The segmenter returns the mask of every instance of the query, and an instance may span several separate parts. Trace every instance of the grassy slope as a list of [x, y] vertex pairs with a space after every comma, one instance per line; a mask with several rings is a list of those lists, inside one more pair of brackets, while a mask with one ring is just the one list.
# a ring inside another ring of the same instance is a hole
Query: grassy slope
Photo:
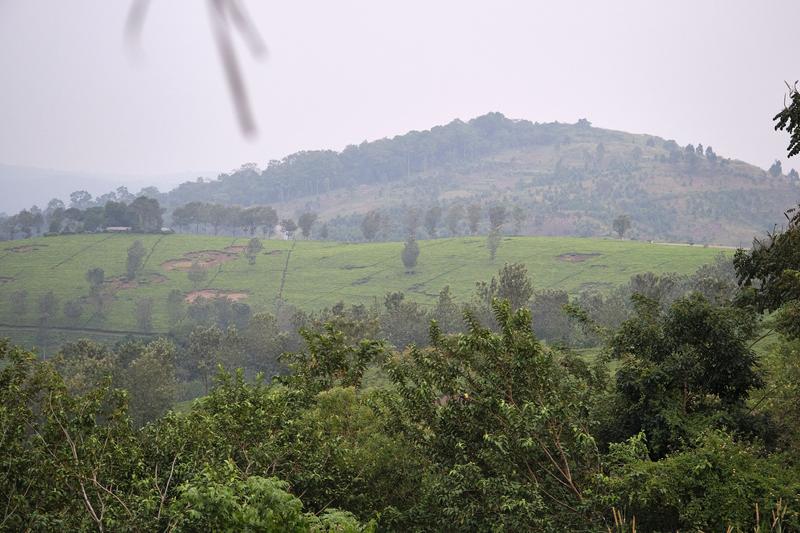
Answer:
[[[591, 285], [601, 289], [626, 282], [631, 275], [644, 271], [689, 273], [718, 254], [721, 250], [696, 246], [669, 246], [628, 241], [551, 237], [505, 237], [494, 263], [489, 260], [483, 237], [420, 241], [421, 252], [418, 266], [413, 274], [406, 274], [400, 260], [401, 243], [347, 244], [312, 241], [297, 242], [291, 256], [284, 292], [284, 300], [302, 309], [316, 309], [339, 302], [368, 304], [379, 300], [389, 291], [404, 291], [411, 300], [432, 305], [439, 290], [448, 283], [459, 300], [470, 298], [476, 280], [488, 279], [506, 262], [522, 262], [527, 265], [537, 288], [560, 288], [573, 292]], [[164, 282], [143, 284], [137, 288], [117, 290], [110, 316], [103, 323], [92, 319], [87, 309], [78, 327], [123, 331], [137, 330], [134, 309], [137, 298], [154, 298], [154, 324], [157, 331], [165, 331], [167, 294], [173, 287], [188, 293], [192, 288], [185, 272], [164, 270], [160, 264], [192, 251], [224, 249], [228, 245], [245, 243], [246, 239], [177, 235], [160, 236], [142, 235], [137, 236], [100, 234], [43, 238], [5, 243], [0, 247], [0, 276], [14, 278], [0, 285], [0, 324], [36, 325], [36, 300], [46, 292], [53, 289], [63, 306], [64, 300], [84, 296], [89, 292], [84, 276], [89, 267], [102, 267], [107, 278], [124, 274], [127, 247], [137, 238], [151, 251], [142, 275], [160, 274], [167, 278]], [[273, 310], [290, 241], [264, 241], [264, 252], [252, 267], [242, 256], [212, 268], [204, 287], [248, 292], [247, 302], [256, 310]], [[23, 316], [13, 316], [8, 304], [11, 291], [25, 288], [29, 293], [28, 312]], [[559, 255], [567, 253], [601, 254], [581, 262], [569, 262], [557, 259]], [[14, 252], [9, 248], [34, 245], [32, 251]], [[59, 312], [57, 325], [70, 326]]]

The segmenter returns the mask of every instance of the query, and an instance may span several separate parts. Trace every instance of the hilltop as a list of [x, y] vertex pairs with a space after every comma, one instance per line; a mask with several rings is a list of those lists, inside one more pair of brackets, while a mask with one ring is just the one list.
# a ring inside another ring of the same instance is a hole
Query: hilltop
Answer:
[[[309, 209], [320, 213], [322, 221], [332, 221], [332, 236], [346, 241], [359, 239], [357, 220], [372, 208], [396, 214], [407, 206], [449, 205], [474, 202], [488, 204], [499, 202], [522, 207], [528, 217], [518, 232], [529, 235], [609, 236], [612, 218], [627, 213], [633, 220], [632, 238], [748, 246], [753, 237], [781, 222], [780, 212], [793, 204], [800, 190], [796, 175], [772, 174], [750, 164], [716, 154], [710, 146], [681, 145], [654, 135], [634, 134], [594, 127], [584, 119], [575, 124], [550, 123], [542, 124], [508, 118], [497, 112], [466, 121], [455, 120], [447, 125], [347, 147], [342, 151], [303, 151], [269, 163], [263, 171], [252, 163], [217, 179], [187, 182], [158, 198], [163, 204], [174, 207], [193, 201], [243, 205], [268, 204], [289, 217]], [[388, 229], [388, 238], [400, 238], [399, 230]]]

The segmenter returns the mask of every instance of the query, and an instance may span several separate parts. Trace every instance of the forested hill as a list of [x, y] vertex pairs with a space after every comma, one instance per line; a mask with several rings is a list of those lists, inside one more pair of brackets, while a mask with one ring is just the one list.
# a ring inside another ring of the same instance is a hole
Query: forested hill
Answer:
[[427, 130], [347, 147], [344, 151], [302, 151], [269, 163], [265, 171], [252, 164], [212, 181], [186, 182], [159, 199], [173, 207], [194, 201], [244, 205], [269, 204], [288, 215], [314, 209], [325, 220], [364, 213], [372, 209], [395, 210], [405, 205], [438, 204], [445, 208], [457, 202], [503, 203], [521, 207], [530, 215], [519, 230], [525, 234], [598, 236], [610, 234], [612, 218], [627, 213], [633, 222], [630, 235], [635, 238], [748, 245], [752, 237], [781, 222], [780, 212], [794, 203], [800, 192], [796, 172], [773, 168], [768, 171], [716, 154], [711, 146], [701, 144], [682, 146], [671, 140], [597, 128], [584, 119], [574, 124], [550, 123], [542, 124], [508, 118], [499, 113], [490, 113], [465, 122], [459, 120]]

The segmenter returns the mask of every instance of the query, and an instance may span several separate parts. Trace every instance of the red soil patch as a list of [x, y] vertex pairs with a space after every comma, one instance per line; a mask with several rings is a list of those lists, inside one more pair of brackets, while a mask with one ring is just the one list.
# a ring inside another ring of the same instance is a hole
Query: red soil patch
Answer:
[[247, 298], [249, 295], [244, 292], [229, 291], [216, 289], [205, 289], [189, 292], [185, 297], [185, 301], [188, 303], [194, 303], [198, 298], [211, 299], [228, 299], [232, 301], [237, 302]]
[[231, 245], [233, 246], [229, 246], [224, 249], [226, 252], [239, 254], [243, 252], [247, 247], [246, 245]]
[[181, 271], [188, 271], [191, 267], [193, 261], [196, 261], [201, 268], [207, 269], [212, 267], [237, 258], [240, 254], [229, 251], [209, 250], [198, 251], [186, 253], [182, 259], [171, 259], [161, 264], [162, 268], [168, 271], [178, 270]]
[[597, 257], [601, 255], [600, 253], [565, 253], [567, 254], [562, 254], [556, 257], [559, 260], [569, 262], [582, 262], [592, 258]]

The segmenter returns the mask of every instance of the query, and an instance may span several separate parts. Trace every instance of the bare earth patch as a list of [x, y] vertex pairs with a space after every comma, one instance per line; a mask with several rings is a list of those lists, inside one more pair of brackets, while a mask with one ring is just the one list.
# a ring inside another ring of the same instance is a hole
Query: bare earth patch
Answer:
[[246, 245], [231, 245], [233, 246], [229, 246], [224, 249], [226, 252], [238, 254], [242, 253], [247, 247]]
[[194, 303], [198, 298], [211, 299], [227, 299], [236, 302], [246, 299], [249, 295], [247, 293], [243, 292], [230, 291], [217, 289], [202, 289], [204, 290], [193, 291], [186, 294], [185, 299], [186, 303]]
[[14, 281], [14, 278], [12, 277], [4, 276], [0, 276], [0, 285]]
[[161, 264], [162, 268], [168, 271], [172, 271], [176, 270], [183, 271], [188, 271], [195, 260], [201, 268], [206, 269], [235, 259], [239, 256], [238, 252], [211, 250], [198, 251], [186, 253], [183, 258], [177, 259], [171, 259]]
[[582, 262], [595, 257], [603, 255], [599, 253], [566, 253], [558, 256], [557, 257], [558, 260], [569, 262]]

